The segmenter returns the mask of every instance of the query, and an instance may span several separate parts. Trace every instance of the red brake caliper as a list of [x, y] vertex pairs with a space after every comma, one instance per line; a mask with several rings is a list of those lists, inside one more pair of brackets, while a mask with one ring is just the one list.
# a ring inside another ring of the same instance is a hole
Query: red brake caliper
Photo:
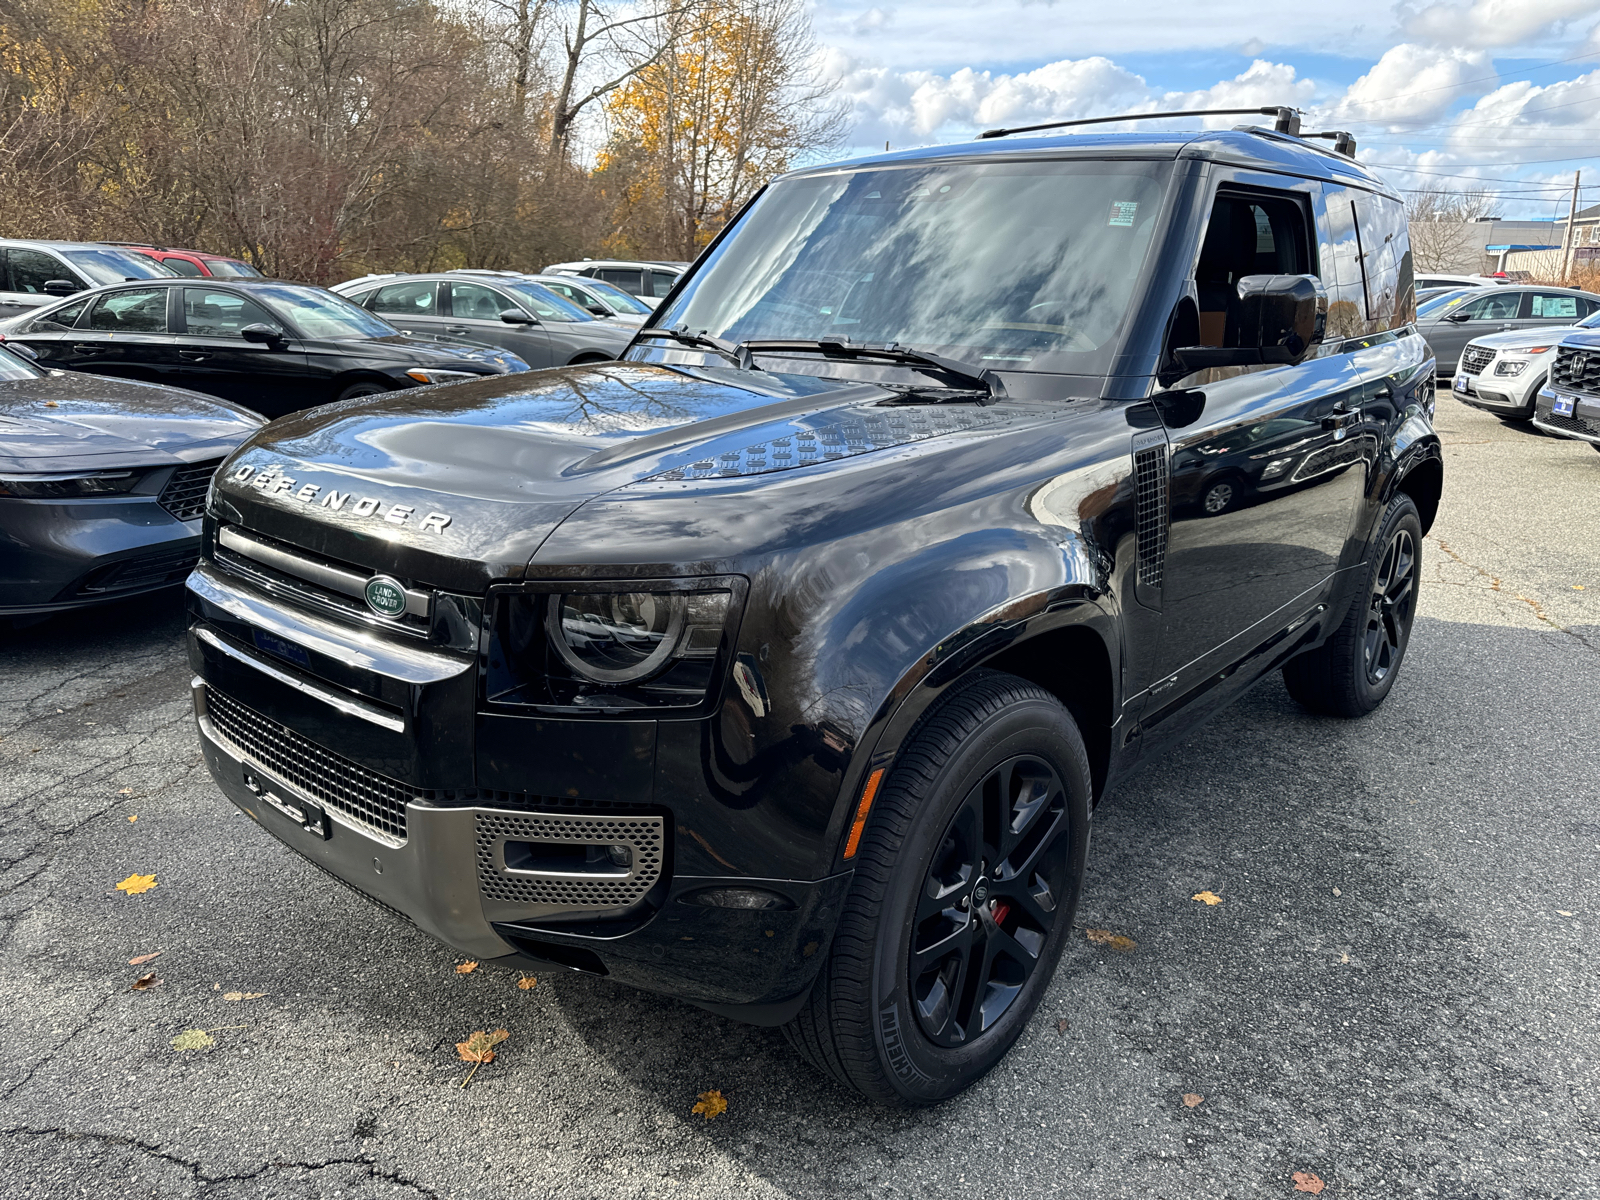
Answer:
[[1002, 925], [1009, 914], [1011, 907], [1009, 903], [1003, 900], [995, 900], [991, 906], [991, 915], [996, 925]]

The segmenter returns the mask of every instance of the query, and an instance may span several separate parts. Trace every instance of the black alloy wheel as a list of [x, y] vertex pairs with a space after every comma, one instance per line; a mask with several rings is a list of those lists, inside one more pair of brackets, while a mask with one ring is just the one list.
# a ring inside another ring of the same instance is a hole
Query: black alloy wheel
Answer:
[[909, 965], [913, 1002], [921, 1029], [936, 1046], [958, 1047], [987, 1033], [1014, 1002], [1033, 973], [1056, 919], [1063, 861], [1045, 854], [1066, 821], [1064, 788], [1053, 766], [1036, 756], [1018, 756], [995, 767], [970, 793], [952, 818], [927, 873], [915, 917]]
[[1043, 996], [1072, 926], [1087, 857], [1092, 781], [1085, 744], [1071, 715], [1051, 692], [1013, 675], [981, 669], [958, 682], [926, 713], [899, 749], [870, 814], [833, 940], [806, 1002], [784, 1031], [793, 1046], [817, 1067], [876, 1101], [930, 1105], [957, 1095], [996, 1065], [1020, 1036]]
[[1282, 669], [1286, 687], [1295, 700], [1314, 712], [1350, 718], [1362, 716], [1376, 709], [1393, 686], [1405, 655], [1415, 618], [1420, 579], [1421, 519], [1411, 496], [1400, 492], [1390, 500], [1369, 548], [1368, 566], [1359, 589], [1344, 617], [1322, 645], [1290, 660]]
[[1408, 639], [1414, 613], [1420, 564], [1416, 544], [1409, 529], [1402, 527], [1396, 529], [1385, 550], [1374, 579], [1368, 604], [1364, 648], [1365, 665], [1368, 682], [1374, 686], [1382, 685], [1398, 665]]

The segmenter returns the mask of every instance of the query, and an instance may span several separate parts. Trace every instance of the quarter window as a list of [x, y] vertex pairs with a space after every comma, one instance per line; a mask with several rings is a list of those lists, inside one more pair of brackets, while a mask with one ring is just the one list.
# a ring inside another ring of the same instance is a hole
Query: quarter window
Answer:
[[200, 336], [229, 337], [241, 337], [240, 330], [250, 324], [265, 324], [281, 331], [282, 325], [255, 303], [235, 293], [194, 288], [184, 288], [185, 323], [189, 333]]
[[376, 312], [404, 317], [427, 317], [436, 315], [437, 284], [431, 281], [412, 281], [383, 286], [377, 290], [369, 307]]
[[37, 317], [25, 326], [25, 332], [50, 332], [64, 330], [69, 330], [75, 326], [89, 302], [87, 298], [73, 302]]
[[133, 289], [100, 296], [89, 316], [88, 329], [109, 332], [163, 333], [167, 332], [167, 288]]

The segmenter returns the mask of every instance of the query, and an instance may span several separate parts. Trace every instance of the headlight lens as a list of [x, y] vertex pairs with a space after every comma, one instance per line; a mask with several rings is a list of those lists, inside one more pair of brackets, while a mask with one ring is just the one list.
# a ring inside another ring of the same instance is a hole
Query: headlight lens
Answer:
[[548, 624], [552, 642], [560, 657], [578, 674], [598, 682], [619, 683], [645, 679], [658, 670], [676, 647], [684, 622], [684, 598], [678, 593], [623, 592], [592, 595], [551, 595], [548, 604]]
[[1526, 361], [1502, 360], [1496, 364], [1495, 372], [1496, 376], [1513, 376], [1520, 375], [1526, 368], [1528, 364]]
[[411, 368], [404, 373], [414, 381], [425, 384], [444, 383], [476, 378], [477, 374], [473, 372], [436, 369], [432, 368]]
[[0, 475], [0, 495], [18, 498], [53, 499], [70, 498], [127, 493], [135, 487], [144, 472], [134, 470], [108, 472], [16, 475]]

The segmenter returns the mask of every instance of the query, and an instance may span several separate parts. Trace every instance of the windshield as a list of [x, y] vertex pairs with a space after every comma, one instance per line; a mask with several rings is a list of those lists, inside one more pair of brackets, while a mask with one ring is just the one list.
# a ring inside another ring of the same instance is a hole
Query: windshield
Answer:
[[594, 316], [567, 299], [538, 284], [522, 281], [517, 281], [504, 284], [511, 291], [536, 315], [542, 319], [566, 322], [593, 321]]
[[1599, 310], [1575, 324], [1579, 327], [1588, 328], [1593, 328], [1600, 327], [1600, 309]]
[[206, 264], [213, 277], [246, 277], [255, 278], [262, 277], [262, 273], [250, 264], [240, 261], [228, 259], [207, 259]]
[[43, 373], [22, 356], [14, 353], [4, 348], [0, 348], [0, 381], [11, 381], [36, 378], [41, 377]]
[[76, 267], [93, 282], [101, 285], [121, 282], [129, 278], [164, 278], [178, 274], [154, 259], [142, 254], [111, 248], [98, 248], [88, 249], [75, 248], [60, 250], [63, 257]]
[[1157, 219], [1168, 162], [1053, 162], [921, 163], [905, 168], [832, 172], [775, 183], [691, 280], [669, 311], [658, 311], [654, 324], [710, 333], [737, 342], [760, 338], [843, 339], [857, 343], [894, 343], [1000, 369], [1100, 373], [1108, 367]]
[[398, 330], [370, 312], [351, 303], [343, 297], [319, 288], [284, 284], [252, 288], [248, 294], [265, 302], [279, 317], [287, 320], [306, 337], [333, 340], [351, 340], [398, 335]]
[[647, 316], [653, 313], [653, 309], [625, 291], [607, 282], [596, 279], [586, 279], [581, 283], [582, 290], [593, 293], [607, 306], [615, 312]]
[[1435, 315], [1481, 292], [1483, 289], [1474, 287], [1454, 290], [1435, 296], [1417, 307], [1417, 315], [1419, 319]]

